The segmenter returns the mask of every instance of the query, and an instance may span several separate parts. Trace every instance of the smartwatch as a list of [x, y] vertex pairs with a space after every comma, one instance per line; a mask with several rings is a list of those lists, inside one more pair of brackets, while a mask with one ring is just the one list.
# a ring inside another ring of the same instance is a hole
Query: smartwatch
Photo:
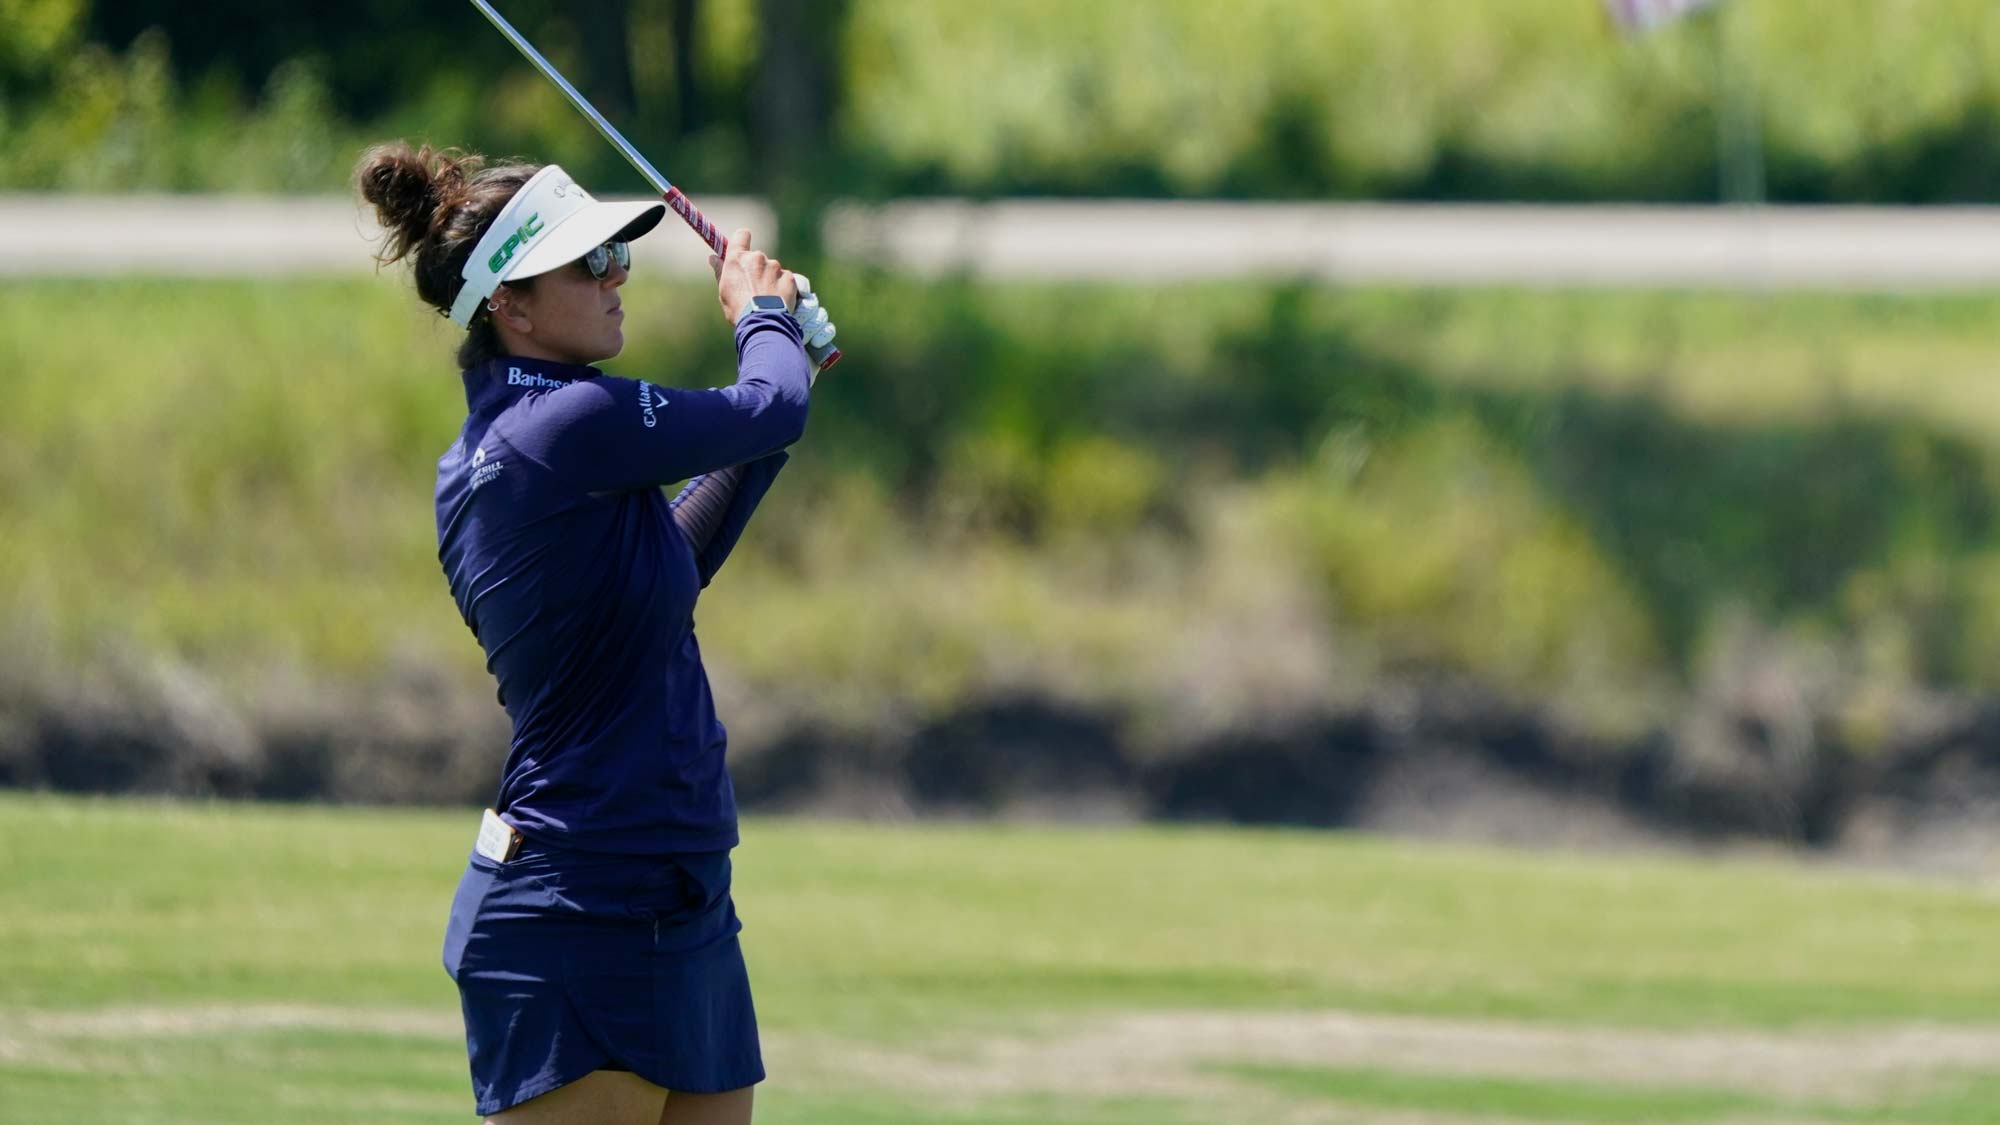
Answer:
[[744, 305], [739, 313], [739, 318], [754, 312], [774, 312], [782, 314], [789, 312], [782, 298], [774, 295], [755, 295]]

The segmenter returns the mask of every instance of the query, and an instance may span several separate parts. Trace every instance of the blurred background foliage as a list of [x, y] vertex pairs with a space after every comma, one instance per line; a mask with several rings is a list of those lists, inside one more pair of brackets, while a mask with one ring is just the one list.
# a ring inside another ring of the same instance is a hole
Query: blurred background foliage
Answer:
[[[830, 259], [811, 269], [853, 347], [816, 393], [811, 436], [703, 608], [703, 631], [747, 800], [839, 790], [851, 772], [899, 775], [906, 799], [1002, 804], [1009, 785], [1138, 793], [1142, 811], [1340, 822], [1384, 759], [1445, 741], [1731, 827], [1828, 840], [1859, 791], [1897, 778], [1854, 763], [1918, 761], [1951, 793], [1972, 792], [1953, 747], [2000, 745], [2000, 409], [1990, 393], [1996, 296], [1336, 288], [1274, 281], [1125, 287], [914, 279]], [[1730, 91], [1752, 93], [1771, 198], [1809, 203], [2000, 200], [2000, 9], [1985, 0], [1739, 1], [1641, 40], [1618, 35], [1595, 0], [1286, 2], [809, 0], [509, 0], [504, 9], [681, 184], [772, 198], [796, 265], [827, 199], [919, 195], [1711, 201]], [[449, 334], [395, 272], [369, 281], [18, 280], [0, 285], [0, 576], [0, 783], [405, 800], [480, 800], [506, 733], [478, 654], [439, 581], [429, 509], [433, 462], [463, 417]], [[341, 192], [364, 145], [398, 135], [559, 162], [605, 191], [638, 191], [637, 177], [463, 4], [337, 6], [0, 0], [0, 189]], [[692, 386], [725, 381], [731, 356], [702, 287], [639, 278], [619, 373]]]
[[[805, 192], [870, 197], [907, 194], [1704, 201], [1716, 196], [1718, 119], [1730, 88], [1749, 91], [1764, 138], [1771, 198], [1796, 202], [1986, 202], [2000, 188], [2000, 9], [1982, 0], [1734, 4], [1645, 39], [1622, 38], [1594, 0], [1293, 3], [1288, 0], [1115, 0], [957, 5], [915, 0], [606, 1], [582, 6], [515, 0], [504, 10], [675, 178], [701, 191]], [[4, 0], [0, 9], [0, 182], [6, 188], [338, 191], [365, 141], [400, 134], [563, 163], [591, 181], [635, 190], [637, 180], [467, 6], [366, 0], [346, 6], [271, 6], [236, 0], [197, 5], [101, 0]]]
[[[1127, 717], [1168, 745], [1204, 730], [1277, 727], [1323, 715], [1410, 677], [1459, 676], [1614, 742], [1668, 724], [1753, 658], [1842, 730], [1842, 752], [1882, 749], [1924, 699], [2000, 689], [2000, 410], [1985, 393], [1996, 298], [1405, 290], [1206, 285], [1137, 288], [923, 283], [869, 272], [834, 272], [844, 333], [868, 341], [822, 383], [808, 440], [727, 573], [704, 598], [704, 639], [738, 722], [752, 730], [868, 731], [994, 699], [1036, 697]], [[442, 591], [428, 516], [431, 467], [464, 410], [444, 326], [386, 280], [309, 282], [49, 281], [0, 288], [0, 364], [13, 373], [0, 432], [0, 558], [11, 637], [0, 690], [131, 647], [210, 677], [243, 707], [278, 706], [303, 686], [442, 676], [475, 701], [488, 694], [477, 651]], [[700, 286], [638, 280], [630, 345], [609, 370], [686, 386], [726, 380], [730, 348]]]

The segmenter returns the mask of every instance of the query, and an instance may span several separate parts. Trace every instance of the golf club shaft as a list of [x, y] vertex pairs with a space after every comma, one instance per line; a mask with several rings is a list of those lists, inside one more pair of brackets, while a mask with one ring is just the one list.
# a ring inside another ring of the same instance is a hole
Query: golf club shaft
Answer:
[[[720, 256], [726, 255], [728, 242], [718, 229], [672, 184], [523, 36], [486, 0], [470, 0], [515, 48], [565, 95], [571, 103], [620, 153], [661, 196], [666, 205], [679, 215]], [[832, 346], [817, 348], [808, 345], [807, 350], [817, 370], [825, 370], [840, 358], [840, 349]]]
[[518, 51], [564, 94], [570, 101], [653, 187], [655, 191], [663, 195], [677, 191], [668, 180], [557, 71], [555, 67], [486, 0], [471, 1]]

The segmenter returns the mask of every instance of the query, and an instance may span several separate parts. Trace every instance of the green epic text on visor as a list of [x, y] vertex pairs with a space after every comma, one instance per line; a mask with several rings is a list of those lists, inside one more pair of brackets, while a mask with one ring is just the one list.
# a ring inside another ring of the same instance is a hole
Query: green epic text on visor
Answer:
[[517, 249], [528, 241], [542, 229], [538, 213], [530, 216], [515, 233], [509, 235], [501, 247], [489, 260], [489, 271], [496, 274], [500, 272]]

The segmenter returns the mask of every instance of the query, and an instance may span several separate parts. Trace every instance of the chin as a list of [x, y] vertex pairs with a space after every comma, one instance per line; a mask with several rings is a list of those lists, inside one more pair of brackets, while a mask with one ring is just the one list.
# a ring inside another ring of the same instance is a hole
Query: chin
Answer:
[[600, 341], [586, 349], [582, 348], [578, 349], [577, 354], [583, 357], [577, 361], [579, 365], [594, 365], [617, 357], [623, 350], [623, 342], [622, 332]]

